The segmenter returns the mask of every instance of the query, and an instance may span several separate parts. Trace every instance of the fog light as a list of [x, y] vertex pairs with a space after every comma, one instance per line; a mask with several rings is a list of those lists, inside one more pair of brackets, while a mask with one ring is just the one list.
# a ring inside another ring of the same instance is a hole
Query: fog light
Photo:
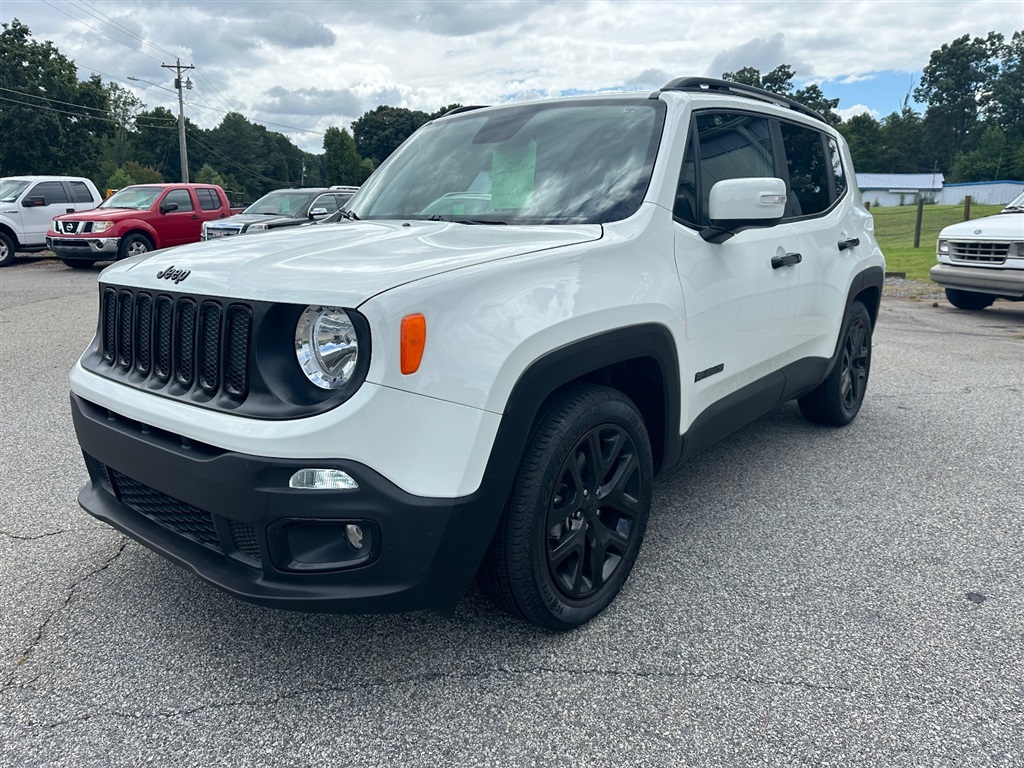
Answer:
[[305, 572], [339, 570], [364, 565], [375, 558], [380, 549], [380, 531], [373, 522], [366, 520], [285, 520], [271, 527], [269, 533], [269, 542], [272, 560], [276, 567], [286, 570]]
[[289, 480], [289, 487], [296, 489], [331, 490], [353, 490], [359, 487], [357, 482], [345, 472], [337, 469], [319, 469], [307, 468], [295, 472]]
[[354, 549], [358, 550], [363, 547], [364, 539], [364, 532], [361, 526], [353, 524], [347, 524], [345, 530], [347, 539], [349, 543]]

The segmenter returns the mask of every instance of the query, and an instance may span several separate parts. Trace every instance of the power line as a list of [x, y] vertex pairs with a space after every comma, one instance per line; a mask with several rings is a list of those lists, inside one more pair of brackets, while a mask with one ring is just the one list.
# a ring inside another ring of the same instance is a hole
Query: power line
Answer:
[[[40, 104], [34, 104], [13, 99], [8, 97], [0, 96], [0, 101], [3, 101], [31, 108], [70, 116], [86, 120], [96, 120], [104, 122], [116, 123], [120, 122], [110, 117], [102, 117], [98, 115], [84, 114], [80, 112], [72, 112], [55, 108]], [[162, 129], [173, 130], [173, 127], [165, 124], [151, 123], [144, 123], [140, 124], [136, 121], [136, 125], [147, 128], [158, 128]], [[34, 97], [30, 96], [30, 98], [43, 98], [41, 97]]]
[[124, 34], [126, 34], [155, 49], [173, 57], [178, 55], [171, 52], [136, 33], [119, 22], [103, 13], [83, 0], [78, 0], [79, 4], [87, 8], [86, 12], [102, 22], [117, 27]]
[[216, 88], [202, 73], [197, 70], [196, 73], [197, 78], [207, 85], [207, 86], [220, 101], [227, 107], [229, 112], [238, 112], [238, 110], [231, 105], [220, 93]]
[[55, 5], [48, 0], [41, 0], [44, 4], [60, 12], [78, 22], [84, 26], [124, 46], [129, 49], [154, 61], [160, 62], [160, 60], [140, 50], [133, 48], [123, 41], [118, 39], [87, 23], [83, 20], [71, 14]]

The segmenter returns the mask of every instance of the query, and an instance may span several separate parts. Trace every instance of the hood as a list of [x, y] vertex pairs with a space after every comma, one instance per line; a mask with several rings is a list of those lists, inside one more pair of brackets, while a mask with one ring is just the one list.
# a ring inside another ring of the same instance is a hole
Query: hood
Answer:
[[262, 223], [274, 224], [285, 222], [303, 221], [308, 217], [302, 216], [294, 216], [259, 214], [245, 214], [243, 213], [230, 216], [223, 219], [217, 219], [207, 223], [207, 228], [214, 228], [225, 225], [231, 227], [235, 227], [259, 222]]
[[601, 225], [498, 226], [415, 221], [355, 221], [312, 227], [289, 228], [252, 237], [224, 238], [155, 252], [117, 263], [102, 272], [101, 282], [157, 290], [177, 290], [194, 294], [277, 302], [339, 305], [353, 308], [380, 292], [433, 275], [494, 260], [601, 239]]
[[55, 216], [53, 218], [63, 221], [107, 221], [105, 220], [117, 221], [123, 219], [138, 217], [139, 215], [148, 211], [150, 209], [135, 210], [137, 209], [113, 208], [94, 208], [89, 210]]
[[1024, 240], [1024, 212], [1008, 212], [959, 223], [942, 228], [939, 239], [986, 240], [995, 238], [1002, 239]]

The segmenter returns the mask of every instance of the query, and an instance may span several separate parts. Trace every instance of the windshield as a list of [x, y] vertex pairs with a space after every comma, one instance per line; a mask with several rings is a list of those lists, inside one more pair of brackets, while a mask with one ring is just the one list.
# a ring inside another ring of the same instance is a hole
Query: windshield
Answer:
[[321, 191], [276, 191], [267, 194], [246, 208], [242, 213], [296, 217], [301, 217], [305, 216], [309, 205], [313, 198], [319, 195]]
[[518, 224], [569, 223], [602, 223], [624, 218], [636, 211], [646, 192], [664, 120], [665, 105], [657, 100], [627, 98], [512, 106], [438, 119], [422, 128], [391, 156], [353, 198], [350, 208], [361, 219], [399, 218]]
[[1003, 209], [1002, 213], [1013, 212], [1024, 212], [1024, 193], [1022, 193]]
[[16, 200], [19, 195], [23, 192], [30, 182], [25, 180], [13, 179], [4, 179], [0, 181], [0, 202], [8, 203]]
[[135, 186], [122, 189], [100, 203], [99, 208], [118, 208], [138, 210], [148, 210], [164, 189], [157, 187]]

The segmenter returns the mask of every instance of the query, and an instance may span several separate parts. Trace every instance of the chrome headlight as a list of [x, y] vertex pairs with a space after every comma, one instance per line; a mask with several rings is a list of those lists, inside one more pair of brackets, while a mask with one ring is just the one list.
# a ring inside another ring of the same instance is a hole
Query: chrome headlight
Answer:
[[949, 255], [949, 246], [948, 241], [943, 239], [939, 239], [937, 243], [937, 253], [943, 255]]
[[265, 231], [268, 229], [268, 225], [265, 223], [255, 223], [248, 226], [245, 230], [246, 233]]
[[1024, 241], [1014, 241], [1009, 245], [1007, 256], [1010, 258], [1024, 258]]
[[98, 233], [106, 231], [114, 226], [114, 221], [98, 221], [93, 223], [92, 232], [94, 233]]
[[356, 371], [359, 355], [359, 343], [356, 329], [350, 317], [343, 309], [334, 307], [310, 306], [303, 311], [297, 323], [295, 333], [295, 350], [299, 364], [308, 380], [320, 389], [333, 390], [342, 388], [351, 380]]

